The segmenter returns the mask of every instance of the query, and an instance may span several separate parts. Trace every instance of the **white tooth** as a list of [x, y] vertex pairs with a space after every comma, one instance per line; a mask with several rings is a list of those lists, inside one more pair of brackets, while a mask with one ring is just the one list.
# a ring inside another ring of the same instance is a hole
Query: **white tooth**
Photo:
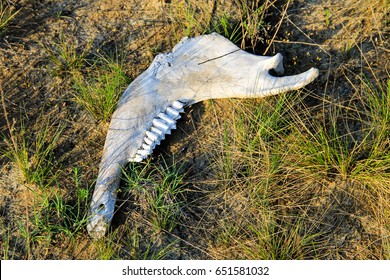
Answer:
[[159, 113], [158, 117], [165, 121], [165, 122], [171, 126], [175, 124], [176, 123], [174, 119], [170, 118], [167, 114], [163, 113]]
[[144, 141], [147, 145], [153, 145], [154, 143], [155, 142], [151, 139], [147, 137], [146, 138], [145, 136]]
[[[159, 141], [162, 140], [166, 139], [165, 138], [165, 133], [164, 133], [160, 130], [154, 127], [151, 127], [151, 131], [156, 134], [158, 135], [158, 139], [156, 139], [155, 143], [156, 141], [157, 145], [161, 143]], [[158, 144], [157, 142], [158, 141]]]
[[159, 129], [155, 127], [151, 127], [151, 131], [157, 135], [160, 136], [164, 135], [164, 133]]
[[179, 101], [175, 101], [172, 103], [172, 107], [178, 110], [182, 109], [184, 106], [184, 104]]
[[175, 120], [180, 118], [180, 114], [179, 114], [180, 112], [171, 107], [168, 106], [166, 110], [166, 113], [170, 115], [174, 120], [175, 118]]
[[146, 131], [146, 133], [147, 137], [153, 141], [156, 141], [158, 139], [158, 135], [150, 131]]
[[148, 150], [152, 151], [153, 149], [152, 145], [149, 145], [145, 143], [143, 143], [141, 147], [146, 150]]
[[145, 158], [141, 156], [137, 154], [138, 155], [136, 155], [128, 161], [132, 162], [140, 162]]
[[160, 129], [165, 132], [169, 130], [169, 126], [161, 120], [157, 119], [153, 119], [152, 123], [156, 128]]

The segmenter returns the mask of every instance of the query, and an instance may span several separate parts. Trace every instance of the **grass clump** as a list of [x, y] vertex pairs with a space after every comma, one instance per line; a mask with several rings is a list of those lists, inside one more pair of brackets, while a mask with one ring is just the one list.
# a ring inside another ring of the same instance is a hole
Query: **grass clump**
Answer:
[[99, 55], [95, 63], [88, 71], [86, 75], [82, 75], [80, 72], [73, 74], [73, 86], [75, 90], [74, 98], [75, 102], [81, 106], [98, 122], [107, 122], [109, 121], [118, 101], [124, 90], [130, 82], [130, 80], [123, 70], [123, 64], [120, 60], [116, 60], [104, 55]]
[[144, 201], [145, 204], [140, 207], [146, 207], [147, 211], [147, 216], [150, 222], [157, 231], [161, 231], [162, 230], [170, 232], [177, 226], [181, 213], [181, 209], [183, 205], [183, 197], [185, 189], [183, 187], [183, 181], [184, 175], [180, 173], [180, 168], [175, 164], [168, 166], [166, 162], [161, 166], [145, 165], [144, 167], [132, 168], [130, 172], [124, 172], [124, 175], [126, 183], [130, 192], [136, 192], [142, 197], [141, 201]]
[[231, 10], [234, 10], [233, 15], [229, 12], [222, 12], [217, 11], [219, 3], [199, 3], [199, 1], [184, 1], [172, 6], [169, 12], [169, 17], [174, 25], [177, 41], [181, 38], [185, 36], [191, 37], [216, 32], [226, 37], [236, 44], [240, 44], [243, 49], [248, 47], [254, 50], [258, 42], [264, 41], [269, 26], [265, 23], [266, 12], [272, 4], [271, 1], [236, 0], [229, 4]]
[[316, 235], [309, 232], [304, 232], [304, 226], [303, 222], [296, 222], [288, 221], [278, 224], [276, 217], [269, 217], [269, 221], [265, 221], [256, 225], [249, 225], [249, 230], [253, 235], [253, 239], [243, 244], [244, 254], [247, 259], [258, 259], [279, 260], [304, 259], [311, 255], [315, 257], [315, 247], [317, 246]]
[[283, 94], [276, 98], [272, 97], [260, 101], [252, 100], [247, 100], [237, 103], [230, 119], [234, 119], [234, 123], [224, 126], [223, 147], [214, 149], [220, 151], [213, 160], [212, 165], [217, 167], [215, 171], [218, 189], [218, 194], [212, 203], [223, 204], [225, 209], [220, 217], [216, 217], [217, 226], [212, 234], [217, 236], [217, 241], [210, 253], [217, 258], [271, 259], [305, 259], [315, 254], [319, 233], [305, 224], [306, 215], [294, 213], [287, 214], [279, 204], [279, 199], [287, 199], [287, 189], [296, 182], [297, 178], [289, 177], [289, 167], [286, 162], [288, 154], [292, 152], [286, 145], [286, 139], [291, 133], [291, 123], [289, 111], [302, 101], [302, 97], [298, 94]]
[[50, 193], [45, 195], [41, 204], [36, 206], [36, 211], [34, 211], [35, 215], [33, 217], [33, 223], [36, 233], [31, 235], [43, 235], [47, 238], [51, 239], [53, 235], [62, 234], [71, 238], [73, 237], [85, 227], [88, 221], [86, 214], [88, 196], [84, 189], [81, 190], [83, 191], [77, 190], [77, 196], [76, 201], [68, 201], [62, 193]]
[[253, 51], [259, 42], [265, 41], [265, 37], [269, 28], [265, 20], [266, 14], [269, 9], [272, 5], [271, 1], [267, 0], [263, 1], [234, 0], [238, 8], [240, 20], [238, 25], [241, 32], [241, 48], [250, 47]]
[[44, 121], [42, 124], [42, 128], [32, 137], [27, 136], [27, 130], [22, 122], [18, 130], [12, 129], [12, 134], [9, 139], [5, 136], [4, 141], [7, 149], [4, 153], [5, 156], [16, 165], [23, 179], [27, 183], [36, 184], [43, 187], [51, 182], [55, 178], [55, 174], [53, 174], [53, 154], [63, 129], [63, 126], [55, 126], [48, 121]]
[[40, 42], [41, 47], [46, 51], [47, 57], [50, 62], [50, 73], [54, 76], [65, 77], [69, 77], [75, 91], [73, 95], [74, 101], [87, 111], [97, 122], [108, 122], [114, 110], [120, 96], [130, 82], [130, 80], [125, 73], [123, 69], [123, 63], [119, 55], [112, 56], [99, 53], [95, 55], [90, 54], [91, 44], [88, 44], [81, 49], [73, 38], [60, 34], [57, 42], [46, 43]]
[[388, 159], [388, 141], [390, 123], [389, 106], [389, 94], [388, 85], [378, 85], [368, 84], [361, 79], [362, 87], [356, 91], [355, 96], [347, 103], [325, 102], [323, 106], [327, 112], [326, 116], [320, 120], [310, 119], [310, 111], [301, 110], [301, 116], [293, 116], [296, 122], [293, 135], [295, 141], [291, 143], [300, 155], [295, 163], [298, 169], [307, 174], [314, 174], [323, 178], [340, 175], [344, 179], [378, 178], [375, 174], [381, 174], [380, 178], [385, 181], [389, 174], [385, 166], [389, 164]]
[[[319, 98], [309, 94], [297, 92], [257, 101], [245, 101], [237, 103], [230, 119], [235, 121], [223, 126], [224, 133], [214, 151], [218, 151], [210, 164], [214, 169], [218, 193], [210, 204], [223, 204], [225, 210], [215, 219], [216, 225], [212, 234], [217, 237], [211, 252], [216, 258], [285, 259], [330, 258], [352, 258], [370, 258], [370, 252], [377, 251], [384, 258], [388, 258], [389, 227], [390, 223], [388, 198], [390, 194], [389, 129], [389, 82], [374, 84], [368, 83], [362, 78], [351, 99], [343, 100], [321, 98], [316, 105], [308, 106], [306, 100]], [[346, 230], [351, 235], [361, 236], [359, 242], [353, 243], [355, 251], [349, 251], [348, 246], [353, 246], [341, 238]], [[376, 225], [371, 239], [363, 236], [362, 224]], [[359, 226], [348, 228], [338, 222], [340, 216]], [[349, 244], [337, 251], [331, 246], [336, 242], [344, 242]], [[313, 213], [322, 211], [322, 215], [313, 217]], [[330, 238], [329, 231], [334, 232]], [[350, 207], [345, 209], [344, 203]]]
[[86, 58], [92, 45], [88, 44], [81, 50], [76, 40], [69, 36], [67, 36], [61, 33], [58, 37], [57, 41], [52, 42], [48, 42], [40, 41], [38, 43], [43, 49], [46, 54], [47, 58], [50, 63], [49, 68], [50, 74], [53, 76], [63, 77], [67, 77], [74, 73], [79, 72], [86, 63]]
[[51, 254], [47, 249], [60, 240], [69, 246], [77, 238], [80, 233], [85, 232], [85, 228], [88, 221], [87, 212], [86, 210], [88, 205], [89, 194], [88, 190], [82, 187], [79, 183], [79, 169], [74, 167], [73, 174], [75, 199], [73, 199], [58, 186], [54, 185], [50, 188], [37, 192], [32, 192], [33, 200], [31, 214], [27, 215], [24, 220], [18, 222], [18, 228], [21, 238], [25, 245], [26, 254], [28, 259], [45, 258]]

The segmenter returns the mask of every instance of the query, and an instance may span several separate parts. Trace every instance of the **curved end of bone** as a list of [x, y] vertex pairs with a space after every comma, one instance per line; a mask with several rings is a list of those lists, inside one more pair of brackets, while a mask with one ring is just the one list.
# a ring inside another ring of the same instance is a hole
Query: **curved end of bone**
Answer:
[[87, 229], [88, 233], [92, 239], [97, 240], [101, 239], [106, 233], [108, 229], [110, 222], [111, 221], [107, 221], [106, 217], [103, 215], [94, 214], [96, 215], [92, 215], [92, 217], [88, 225], [87, 224]]
[[103, 237], [106, 233], [110, 225], [111, 221], [113, 217], [116, 197], [115, 193], [110, 199], [110, 192], [103, 193], [98, 186], [94, 193], [94, 197], [98, 197], [97, 200], [93, 198], [91, 204], [90, 214], [90, 218], [89, 222], [87, 226], [87, 230], [92, 239], [97, 240]]
[[312, 82], [318, 77], [319, 73], [318, 69], [314, 68], [312, 68], [300, 74], [291, 76], [287, 76], [279, 78], [281, 82], [283, 88], [285, 92], [286, 91], [296, 90], [301, 88]]
[[95, 240], [102, 238], [106, 233], [109, 227], [114, 214], [117, 192], [118, 186], [119, 188], [121, 167], [120, 164], [115, 164], [107, 166], [103, 165], [100, 171], [90, 205], [90, 212], [89, 221], [87, 225], [87, 230], [90, 236]]
[[286, 92], [300, 89], [312, 82], [318, 77], [319, 73], [318, 69], [312, 68], [302, 73], [297, 75], [280, 77], [276, 77], [272, 76], [268, 73], [268, 81], [264, 83], [259, 85], [261, 87], [257, 89], [258, 94], [262, 96], [262, 97], [266, 96], [275, 95]]
[[[235, 92], [229, 97], [250, 98], [256, 98], [260, 97], [262, 98], [268, 96], [280, 94], [286, 92], [297, 90], [302, 88], [312, 82], [318, 77], [319, 73], [318, 69], [312, 68], [302, 73], [297, 75], [278, 77], [272, 76], [269, 72], [267, 73], [262, 72], [255, 80], [256, 80], [255, 84], [253, 88], [248, 87], [247, 92], [243, 91], [242, 95]], [[274, 69], [275, 68], [270, 68], [268, 70]], [[279, 67], [280, 64], [276, 66]]]

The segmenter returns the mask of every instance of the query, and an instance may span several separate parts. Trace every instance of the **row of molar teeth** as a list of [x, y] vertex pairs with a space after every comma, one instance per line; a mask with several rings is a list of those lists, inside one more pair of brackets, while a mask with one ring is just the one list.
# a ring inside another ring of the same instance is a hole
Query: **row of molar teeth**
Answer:
[[176, 129], [176, 121], [181, 117], [180, 113], [184, 112], [184, 104], [179, 101], [174, 101], [171, 105], [166, 108], [165, 112], [160, 112], [157, 117], [153, 119], [152, 123], [152, 127], [147, 131], [142, 144], [140, 148], [135, 155], [130, 161], [135, 162], [140, 162], [152, 153], [155, 147], [160, 144], [161, 140], [165, 139], [165, 134], [170, 134], [172, 129]]

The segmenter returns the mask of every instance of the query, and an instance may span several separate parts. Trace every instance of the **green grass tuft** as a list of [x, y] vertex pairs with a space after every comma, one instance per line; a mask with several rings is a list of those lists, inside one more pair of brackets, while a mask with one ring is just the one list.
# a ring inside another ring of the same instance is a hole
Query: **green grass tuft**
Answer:
[[151, 224], [153, 225], [157, 232], [162, 230], [170, 232], [177, 226], [181, 214], [181, 210], [183, 203], [183, 197], [185, 189], [182, 181], [184, 177], [176, 163], [175, 163], [170, 166], [169, 167], [165, 161], [163, 166], [156, 166], [149, 163], [142, 167], [137, 167], [133, 166], [130, 171], [124, 171], [124, 177], [129, 191], [136, 191], [139, 196], [143, 196], [147, 205], [143, 205], [148, 209], [148, 218]]
[[83, 76], [79, 71], [73, 75], [73, 86], [75, 90], [74, 98], [75, 102], [81, 106], [98, 122], [109, 122], [118, 101], [124, 90], [130, 82], [130, 80], [124, 72], [122, 62], [117, 59], [117, 61], [105, 55], [99, 55], [94, 65], [89, 70], [87, 74]]
[[50, 63], [48, 67], [49, 71], [52, 76], [65, 77], [71, 76], [72, 74], [80, 71], [82, 67], [86, 65], [86, 58], [92, 45], [88, 44], [80, 49], [77, 42], [71, 37], [60, 33], [56, 42], [50, 42], [40, 41], [38, 42], [41, 47], [46, 54], [47, 59]]
[[[55, 179], [57, 175], [53, 172], [54, 160], [54, 150], [57, 146], [61, 135], [64, 128], [64, 124], [56, 124], [52, 122], [50, 118], [39, 117], [36, 123], [36, 133], [31, 134], [29, 129], [25, 127], [23, 119], [20, 120], [20, 124], [13, 123], [12, 126], [7, 120], [9, 136], [2, 135], [5, 145], [4, 156], [14, 163], [19, 171], [23, 181], [32, 184], [36, 184], [41, 187], [44, 187], [51, 184]], [[7, 115], [6, 110], [4, 115]]]

